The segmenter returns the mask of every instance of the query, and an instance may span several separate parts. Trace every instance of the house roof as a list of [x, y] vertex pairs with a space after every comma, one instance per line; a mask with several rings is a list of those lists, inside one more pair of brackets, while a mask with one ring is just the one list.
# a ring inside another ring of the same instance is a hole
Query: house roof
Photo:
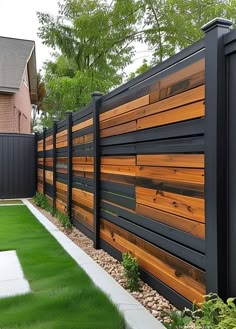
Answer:
[[32, 103], [37, 101], [37, 71], [36, 66], [35, 45], [34, 41], [28, 40], [17, 39], [4, 37], [0, 37], [0, 92], [9, 93], [14, 93], [18, 92], [20, 87], [24, 71], [27, 64], [28, 71], [29, 85], [31, 100]]

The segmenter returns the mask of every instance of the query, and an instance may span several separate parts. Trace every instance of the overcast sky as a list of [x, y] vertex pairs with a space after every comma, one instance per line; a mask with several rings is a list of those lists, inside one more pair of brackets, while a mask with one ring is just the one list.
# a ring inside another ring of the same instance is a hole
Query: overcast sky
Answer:
[[[27, 39], [34, 40], [36, 43], [36, 54], [37, 66], [38, 70], [42, 68], [43, 62], [50, 58], [50, 54], [52, 50], [43, 45], [41, 41], [37, 36], [37, 33], [39, 25], [38, 20], [36, 14], [37, 11], [46, 12], [56, 15], [58, 10], [58, 5], [57, 7], [58, 0], [0, 0], [0, 36], [4, 36], [9, 37]], [[139, 50], [135, 57], [133, 65], [129, 66], [126, 72], [131, 72], [141, 65], [143, 59], [147, 53], [145, 47], [139, 48]]]

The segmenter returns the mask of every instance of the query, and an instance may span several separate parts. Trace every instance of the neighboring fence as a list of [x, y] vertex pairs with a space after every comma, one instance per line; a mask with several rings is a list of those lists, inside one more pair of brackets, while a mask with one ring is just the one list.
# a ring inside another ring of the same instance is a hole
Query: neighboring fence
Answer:
[[[214, 291], [225, 297], [234, 290], [228, 290], [227, 235], [225, 221], [227, 210], [227, 190], [226, 107], [226, 96], [224, 90], [226, 83], [225, 67], [227, 59], [224, 54], [223, 34], [228, 32], [228, 21], [217, 20], [206, 27], [206, 37], [202, 40], [149, 71], [102, 97], [95, 93], [91, 104], [77, 113], [68, 113], [67, 119], [58, 123], [38, 136], [38, 191], [47, 195], [52, 205], [62, 212], [68, 213], [74, 225], [94, 240], [95, 248], [101, 247], [119, 259], [123, 252], [129, 251], [138, 258], [142, 277], [173, 303], [180, 307], [189, 306], [192, 301], [202, 301], [206, 292]], [[228, 33], [228, 43], [232, 46], [236, 31]], [[206, 119], [205, 116], [205, 89], [206, 91]], [[236, 272], [233, 264], [231, 270]]]
[[34, 135], [16, 134], [0, 134], [0, 199], [20, 198], [25, 197], [30, 197], [34, 196], [36, 189], [36, 165], [36, 152], [35, 137]]

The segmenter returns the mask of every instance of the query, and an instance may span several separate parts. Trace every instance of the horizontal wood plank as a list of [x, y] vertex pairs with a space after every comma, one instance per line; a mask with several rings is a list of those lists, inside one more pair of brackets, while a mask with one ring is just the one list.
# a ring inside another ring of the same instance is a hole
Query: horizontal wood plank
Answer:
[[136, 166], [136, 176], [139, 177], [150, 177], [153, 179], [157, 179], [163, 181], [185, 182], [190, 183], [194, 183], [200, 185], [204, 185], [204, 170], [202, 169], [196, 168], [198, 169], [192, 168], [166, 167], [141, 166]]
[[190, 197], [172, 193], [140, 187], [136, 187], [136, 197], [137, 203], [174, 214], [188, 218], [197, 221], [204, 223], [205, 221], [205, 213], [204, 200], [202, 199]]
[[203, 296], [205, 292], [204, 281], [204, 273], [196, 268], [172, 255], [148, 243], [134, 235], [103, 219], [101, 221], [101, 238], [123, 253], [130, 251], [138, 260], [139, 265], [169, 286], [180, 293], [188, 299], [192, 301], [202, 301], [204, 297]]
[[204, 154], [153, 154], [151, 155], [137, 155], [137, 165], [153, 166], [166, 167], [173, 167], [194, 168], [204, 168]]
[[179, 122], [196, 118], [203, 117], [205, 114], [205, 108], [204, 103], [205, 102], [201, 101], [185, 105], [178, 108], [163, 112], [145, 117], [137, 120], [137, 130], [145, 129], [147, 128], [161, 126], [167, 124]]
[[203, 239], [205, 238], [205, 224], [200, 222], [195, 221], [173, 214], [140, 204], [136, 203], [136, 213], [146, 217], [148, 217], [162, 223], [178, 229]]
[[139, 98], [127, 103], [117, 107], [111, 110], [104, 113], [100, 114], [100, 118], [99, 116], [100, 121], [103, 121], [116, 116], [130, 111], [146, 105], [149, 104], [149, 95], [145, 95], [145, 96]]

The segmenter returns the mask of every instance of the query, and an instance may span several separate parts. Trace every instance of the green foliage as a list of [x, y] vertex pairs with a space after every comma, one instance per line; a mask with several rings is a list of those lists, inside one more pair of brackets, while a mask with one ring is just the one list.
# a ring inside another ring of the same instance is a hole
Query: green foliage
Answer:
[[192, 318], [186, 314], [186, 313], [185, 309], [184, 311], [171, 311], [168, 315], [170, 318], [171, 322], [169, 323], [163, 323], [167, 329], [182, 329], [187, 328], [187, 327], [192, 320]]
[[73, 226], [70, 221], [68, 216], [58, 211], [56, 211], [56, 214], [55, 214], [62, 226], [66, 228], [67, 229], [72, 229]]
[[55, 210], [51, 207], [49, 202], [46, 196], [38, 192], [36, 192], [36, 194], [33, 198], [33, 200], [37, 206], [49, 212], [58, 219], [62, 226], [68, 229], [72, 229], [73, 226], [70, 221], [68, 216], [67, 215], [62, 213], [57, 210]]
[[132, 291], [138, 291], [139, 289], [139, 273], [137, 259], [132, 257], [129, 253], [124, 253], [122, 256], [122, 263], [121, 263], [124, 269], [126, 278], [127, 278], [127, 288], [131, 290]]
[[59, 9], [58, 16], [54, 17], [46, 13], [38, 13], [38, 17], [40, 25], [39, 34], [44, 44], [56, 50], [55, 61], [46, 63], [45, 81], [47, 92], [47, 97], [45, 98], [43, 106], [45, 114], [43, 121], [44, 125], [50, 126], [52, 116], [55, 115], [60, 119], [64, 118], [65, 111], [78, 109], [88, 104], [90, 98], [91, 92], [98, 90], [104, 93], [115, 86], [119, 85], [122, 81], [122, 70], [131, 62], [131, 58], [133, 54], [133, 37], [136, 31], [136, 23], [139, 14], [136, 9], [137, 5], [135, 0], [128, 0], [124, 1], [116, 0], [109, 2], [101, 0], [64, 0], [59, 3]]
[[188, 323], [193, 322], [195, 326], [195, 329], [236, 329], [236, 311], [235, 298], [228, 298], [225, 304], [217, 294], [210, 293], [206, 296], [206, 300], [198, 306], [193, 305], [193, 311], [186, 309], [183, 311], [172, 311], [167, 315], [171, 318], [171, 323], [164, 323], [165, 327], [169, 329], [183, 329], [188, 328]]
[[166, 58], [171, 56], [181, 49], [185, 48], [203, 37], [203, 32], [201, 31], [201, 27], [208, 22], [216, 17], [224, 17], [233, 20], [235, 23], [236, 11], [236, 0], [208, 0], [210, 1], [202, 0], [137, 0], [140, 4], [140, 9], [143, 13], [142, 26], [146, 26], [142, 35], [142, 40], [148, 44], [153, 53], [153, 63], [157, 63], [161, 62]]
[[222, 299], [215, 294], [208, 294], [206, 300], [201, 304], [201, 308], [196, 311], [192, 313], [194, 320], [195, 318], [195, 323], [196, 329], [236, 329], [236, 311], [235, 298], [228, 298], [225, 304]]
[[50, 212], [52, 208], [51, 207], [47, 198], [45, 195], [41, 194], [38, 192], [37, 191], [34, 197], [33, 196], [33, 201], [34, 201], [36, 205], [45, 210]]

